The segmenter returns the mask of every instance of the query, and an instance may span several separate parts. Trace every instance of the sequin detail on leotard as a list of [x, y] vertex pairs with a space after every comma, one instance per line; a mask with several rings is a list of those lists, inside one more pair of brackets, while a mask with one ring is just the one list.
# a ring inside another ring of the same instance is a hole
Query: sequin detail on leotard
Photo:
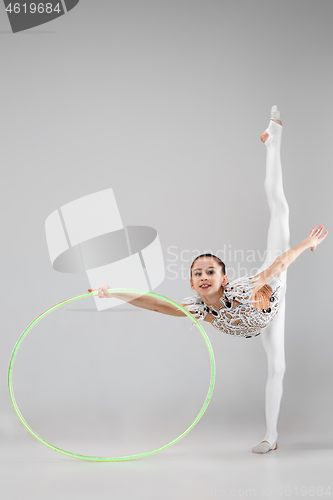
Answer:
[[[195, 318], [202, 321], [207, 317], [208, 321], [217, 329], [231, 335], [249, 338], [260, 335], [262, 329], [266, 328], [271, 322], [277, 314], [283, 296], [282, 291], [282, 282], [279, 278], [275, 278], [268, 284], [263, 286], [255, 296], [255, 300], [251, 299], [253, 292], [253, 288], [256, 284], [256, 278], [247, 276], [235, 280], [227, 285], [222, 296], [217, 303], [212, 306], [207, 306], [200, 296], [187, 298], [182, 301], [185, 308], [194, 315]], [[264, 306], [264, 308], [258, 308]]]

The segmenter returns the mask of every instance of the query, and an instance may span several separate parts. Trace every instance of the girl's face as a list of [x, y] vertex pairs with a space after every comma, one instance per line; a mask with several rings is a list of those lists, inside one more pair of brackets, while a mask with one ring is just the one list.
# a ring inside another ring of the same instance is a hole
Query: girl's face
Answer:
[[216, 300], [221, 296], [222, 288], [226, 286], [228, 282], [228, 277], [222, 274], [222, 268], [213, 257], [202, 257], [197, 259], [193, 265], [192, 272], [192, 276], [190, 281], [192, 289], [196, 291], [203, 299], [216, 297]]

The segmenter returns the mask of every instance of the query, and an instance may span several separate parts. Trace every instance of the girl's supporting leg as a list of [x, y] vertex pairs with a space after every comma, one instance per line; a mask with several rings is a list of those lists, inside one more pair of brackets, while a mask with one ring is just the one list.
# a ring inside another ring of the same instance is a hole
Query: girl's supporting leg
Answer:
[[[258, 273], [270, 266], [277, 256], [290, 248], [289, 215], [289, 208], [283, 190], [280, 150], [282, 130], [282, 126], [272, 120], [267, 130], [269, 137], [265, 143], [267, 150], [266, 173], [265, 186], [270, 213], [270, 222], [267, 243], [267, 252], [265, 262]], [[281, 304], [279, 312], [272, 323], [261, 334], [263, 346], [267, 355], [268, 369], [268, 374], [266, 386], [265, 403], [266, 424], [267, 428], [263, 441], [251, 450], [257, 453], [265, 453], [276, 447], [277, 435], [277, 425], [283, 388], [283, 378], [285, 370], [284, 339], [285, 307], [285, 297]], [[286, 289], [287, 271], [283, 271], [279, 277]]]

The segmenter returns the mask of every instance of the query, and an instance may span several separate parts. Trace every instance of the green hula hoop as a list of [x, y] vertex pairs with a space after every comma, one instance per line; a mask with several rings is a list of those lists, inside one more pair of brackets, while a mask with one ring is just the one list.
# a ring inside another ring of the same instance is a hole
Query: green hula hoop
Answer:
[[18, 407], [14, 396], [12, 380], [14, 361], [19, 348], [23, 340], [36, 323], [48, 314], [58, 308], [66, 304], [82, 298], [98, 294], [98, 291], [94, 291], [67, 299], [53, 306], [41, 314], [34, 320], [30, 324], [24, 331], [14, 347], [9, 366], [8, 377], [8, 385], [10, 398], [15, 411], [20, 420], [30, 433], [42, 443], [55, 451], [74, 458], [100, 462], [108, 462], [123, 461], [141, 458], [154, 454], [163, 450], [174, 444], [186, 435], [198, 422], [206, 410], [211, 399], [214, 387], [216, 370], [213, 350], [207, 335], [203, 328], [193, 316], [186, 309], [176, 302], [164, 296], [151, 292], [141, 290], [129, 289], [108, 289], [109, 293], [132, 293], [143, 294], [158, 298], [175, 306], [187, 315], [199, 330], [205, 341], [209, 354], [210, 360], [211, 374], [209, 388], [205, 401], [199, 413], [189, 427], [182, 433], [172, 441], [154, 450], [134, 455], [115, 457], [101, 457], [82, 455], [67, 451], [53, 445], [45, 440], [40, 436], [31, 428], [22, 415]]

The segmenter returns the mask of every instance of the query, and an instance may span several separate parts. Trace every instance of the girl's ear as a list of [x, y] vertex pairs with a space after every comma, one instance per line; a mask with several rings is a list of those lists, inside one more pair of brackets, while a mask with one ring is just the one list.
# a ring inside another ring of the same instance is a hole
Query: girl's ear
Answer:
[[192, 279], [190, 279], [190, 283], [192, 290], [194, 288]]
[[224, 275], [223, 281], [222, 284], [224, 288], [228, 283], [229, 280], [228, 279], [227, 275]]

